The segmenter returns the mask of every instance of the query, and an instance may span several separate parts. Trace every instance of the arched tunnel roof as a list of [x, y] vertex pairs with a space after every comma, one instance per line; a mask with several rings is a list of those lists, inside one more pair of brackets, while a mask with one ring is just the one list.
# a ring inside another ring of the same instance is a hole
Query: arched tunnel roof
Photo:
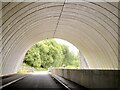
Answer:
[[2, 74], [13, 73], [17, 71], [19, 67], [23, 60], [25, 54], [30, 47], [37, 42], [44, 39], [49, 38], [60, 38], [68, 41], [74, 44], [83, 54], [88, 62], [89, 68], [94, 69], [118, 69], [118, 39], [119, 35], [118, 33], [118, 29], [120, 26], [118, 23], [118, 19], [120, 19], [119, 15], [118, 17], [118, 12], [120, 9], [118, 6], [118, 2], [86, 2], [88, 1], [82, 2], [69, 2], [70, 0], [58, 2], [22, 2], [2, 2], [2, 35], [2, 53], [1, 51], [2, 57]]

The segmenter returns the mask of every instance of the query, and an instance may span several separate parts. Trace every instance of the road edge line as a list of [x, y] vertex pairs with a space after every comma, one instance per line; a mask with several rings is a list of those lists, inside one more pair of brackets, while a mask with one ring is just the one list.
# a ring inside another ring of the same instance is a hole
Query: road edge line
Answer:
[[54, 75], [50, 74], [54, 79], [55, 79], [66, 88], [69, 90], [73, 90], [61, 81], [62, 80], [57, 79]]
[[0, 90], [1, 89], [7, 86], [20, 80], [26, 77], [26, 76], [22, 77], [21, 77], [10, 82], [2, 86], [0, 86]]

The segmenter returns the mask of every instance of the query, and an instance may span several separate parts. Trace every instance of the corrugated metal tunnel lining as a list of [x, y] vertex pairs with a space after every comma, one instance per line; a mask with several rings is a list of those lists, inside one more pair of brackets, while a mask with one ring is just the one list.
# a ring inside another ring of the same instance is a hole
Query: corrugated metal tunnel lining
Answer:
[[23, 60], [25, 54], [30, 47], [35, 43], [41, 40], [43, 40], [47, 38], [59, 38], [64, 39], [72, 43], [82, 52], [86, 59], [90, 69], [118, 69], [118, 39], [119, 35], [118, 33], [118, 29], [120, 26], [118, 23], [118, 19], [120, 19], [118, 15], [118, 10], [120, 10], [120, 8], [118, 8], [118, 2], [66, 2], [62, 1], [64, 2], [2, 2], [2, 53], [1, 51], [2, 57], [2, 74], [7, 74], [16, 72], [21, 64]]

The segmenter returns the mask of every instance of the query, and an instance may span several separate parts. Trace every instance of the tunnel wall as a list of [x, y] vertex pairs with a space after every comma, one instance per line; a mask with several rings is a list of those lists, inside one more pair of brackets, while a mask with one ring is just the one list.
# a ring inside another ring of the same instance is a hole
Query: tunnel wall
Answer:
[[120, 71], [114, 70], [86, 70], [82, 69], [84, 70], [76, 69], [52, 69], [51, 71], [53, 72], [51, 73], [67, 79], [72, 81], [85, 87], [90, 88], [117, 88], [119, 87], [120, 89], [120, 86], [117, 84], [120, 82], [118, 82], [120, 79], [119, 77]]

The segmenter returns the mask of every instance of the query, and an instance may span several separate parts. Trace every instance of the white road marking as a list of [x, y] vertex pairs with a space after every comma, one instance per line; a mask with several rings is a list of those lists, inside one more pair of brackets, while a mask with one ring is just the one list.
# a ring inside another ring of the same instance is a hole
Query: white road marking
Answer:
[[26, 76], [19, 78], [8, 83], [2, 86], [0, 86], [0, 90], [1, 89], [7, 86], [20, 80], [26, 77]]

